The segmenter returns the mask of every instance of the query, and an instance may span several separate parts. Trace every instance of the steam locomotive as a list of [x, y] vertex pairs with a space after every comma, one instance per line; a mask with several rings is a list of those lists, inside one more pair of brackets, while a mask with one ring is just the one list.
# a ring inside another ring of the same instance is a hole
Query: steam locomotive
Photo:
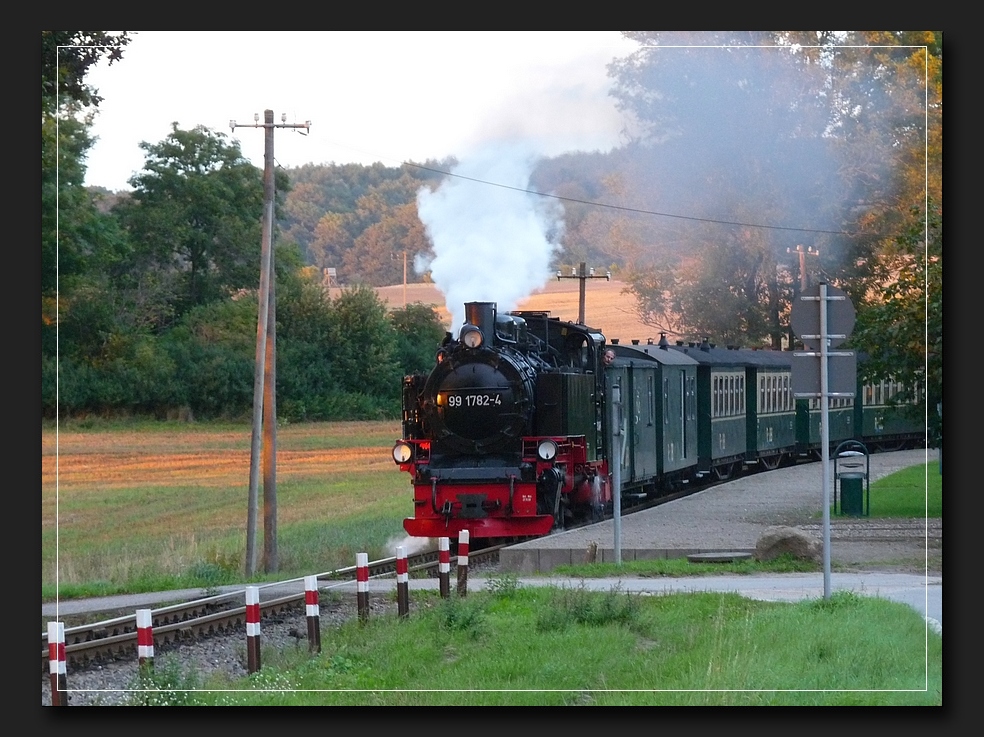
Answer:
[[[392, 448], [394, 462], [412, 477], [413, 513], [403, 523], [409, 536], [457, 540], [464, 529], [477, 544], [542, 536], [573, 524], [600, 519], [613, 502], [613, 472], [618, 471], [621, 498], [630, 502], [669, 494], [751, 469], [770, 469], [806, 457], [819, 458], [819, 402], [792, 397], [790, 352], [718, 348], [708, 343], [670, 345], [663, 336], [657, 344], [607, 342], [600, 330], [535, 311], [498, 312], [494, 302], [465, 303], [465, 321], [456, 338], [448, 333], [438, 350], [431, 373], [406, 376], [403, 383], [402, 438]], [[924, 440], [925, 428], [888, 400], [899, 387], [881, 383], [877, 395], [872, 387], [857, 387], [862, 401], [830, 399], [831, 445], [849, 438], [870, 443], [873, 450], [909, 447]], [[611, 456], [618, 437], [618, 458]]]

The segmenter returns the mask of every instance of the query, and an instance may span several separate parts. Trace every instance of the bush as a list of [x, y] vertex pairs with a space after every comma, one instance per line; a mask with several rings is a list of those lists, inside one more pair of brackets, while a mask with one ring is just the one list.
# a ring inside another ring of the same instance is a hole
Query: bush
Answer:
[[256, 302], [250, 298], [210, 304], [190, 311], [183, 319], [181, 323], [167, 334], [165, 341], [169, 355], [175, 367], [176, 381], [183, 389], [180, 404], [189, 406], [196, 417], [235, 417], [249, 414], [252, 410], [255, 376], [256, 324]]

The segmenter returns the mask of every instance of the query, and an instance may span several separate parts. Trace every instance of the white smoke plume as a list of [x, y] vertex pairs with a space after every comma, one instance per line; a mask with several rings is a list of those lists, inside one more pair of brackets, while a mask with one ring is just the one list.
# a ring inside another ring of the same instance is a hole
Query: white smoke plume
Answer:
[[384, 548], [389, 556], [396, 557], [399, 547], [403, 547], [405, 552], [408, 556], [413, 555], [427, 551], [437, 549], [437, 544], [433, 539], [405, 536], [401, 538], [393, 538], [387, 541]]
[[433, 246], [433, 257], [428, 261], [420, 258], [415, 266], [419, 272], [430, 269], [432, 280], [444, 296], [446, 306], [452, 317], [452, 333], [456, 334], [463, 322], [465, 302], [477, 301], [496, 302], [499, 313], [511, 310], [551, 278], [551, 260], [560, 247], [559, 241], [563, 228], [563, 208], [557, 200], [525, 193], [535, 160], [528, 147], [500, 145], [480, 150], [452, 170], [452, 175], [436, 190], [422, 189], [417, 196], [418, 213]]

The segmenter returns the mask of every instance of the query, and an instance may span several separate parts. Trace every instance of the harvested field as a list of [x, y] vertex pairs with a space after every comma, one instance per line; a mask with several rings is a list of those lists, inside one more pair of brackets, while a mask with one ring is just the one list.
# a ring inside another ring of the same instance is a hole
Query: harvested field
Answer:
[[[585, 283], [585, 320], [587, 324], [601, 330], [608, 339], [617, 338], [624, 342], [635, 339], [645, 342], [648, 337], [658, 341], [660, 328], [646, 325], [639, 317], [635, 297], [627, 290], [628, 284], [616, 280], [592, 279]], [[575, 279], [553, 279], [519, 305], [517, 309], [550, 311], [551, 316], [573, 321], [577, 319], [579, 310], [579, 282]], [[402, 307], [405, 301], [410, 304], [419, 302], [437, 307], [446, 325], [450, 326], [451, 316], [445, 306], [444, 296], [433, 283], [416, 283], [405, 285], [396, 285], [378, 288], [375, 292], [392, 308]], [[332, 288], [332, 296], [337, 296], [341, 290]], [[668, 338], [673, 339], [674, 334], [668, 334]]]

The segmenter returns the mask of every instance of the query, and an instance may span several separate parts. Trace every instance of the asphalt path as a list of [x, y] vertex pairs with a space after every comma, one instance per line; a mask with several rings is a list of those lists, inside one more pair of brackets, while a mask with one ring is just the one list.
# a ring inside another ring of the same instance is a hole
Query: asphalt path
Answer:
[[[700, 576], [667, 578], [648, 578], [627, 577], [609, 578], [517, 577], [517, 583], [522, 586], [583, 587], [588, 590], [607, 592], [618, 586], [620, 591], [654, 594], [697, 592], [735, 592], [748, 598], [767, 601], [795, 601], [824, 598], [823, 572], [811, 573]], [[865, 572], [831, 573], [830, 592], [849, 591], [862, 595], [880, 597], [909, 605], [923, 616], [932, 629], [942, 635], [942, 576], [925, 576], [916, 574]], [[395, 582], [388, 580], [370, 581], [370, 590], [388, 591], [395, 586]], [[410, 582], [411, 588], [437, 589], [440, 583], [433, 579]], [[483, 589], [488, 579], [474, 575], [468, 579], [468, 588]], [[456, 573], [452, 570], [450, 582], [453, 589], [457, 585]], [[345, 590], [355, 591], [355, 584], [347, 582]]]
[[[770, 601], [795, 601], [824, 598], [824, 578], [822, 572], [812, 573], [701, 576], [669, 578], [612, 577], [606, 578], [516, 577], [519, 586], [583, 587], [589, 590], [607, 592], [618, 586], [620, 591], [656, 594], [691, 592], [734, 592], [752, 599]], [[909, 605], [922, 615], [933, 630], [942, 635], [942, 576], [900, 573], [860, 572], [833, 572], [830, 577], [830, 592], [850, 591], [860, 595], [880, 597]], [[46, 603], [42, 605], [42, 616], [52, 617], [93, 612], [146, 608], [207, 597], [201, 589], [188, 590], [128, 595]], [[291, 582], [260, 585], [261, 600], [303, 592], [303, 579]], [[392, 591], [396, 585], [394, 577], [369, 580], [369, 590], [372, 594]], [[439, 588], [438, 579], [412, 579], [409, 584], [410, 591]], [[355, 581], [323, 583], [321, 589], [334, 589], [355, 595]], [[469, 590], [484, 589], [489, 579], [481, 575], [471, 575], [468, 580]], [[208, 594], [245, 592], [245, 586], [221, 586]], [[451, 588], [457, 587], [457, 572], [452, 570], [450, 580]]]

